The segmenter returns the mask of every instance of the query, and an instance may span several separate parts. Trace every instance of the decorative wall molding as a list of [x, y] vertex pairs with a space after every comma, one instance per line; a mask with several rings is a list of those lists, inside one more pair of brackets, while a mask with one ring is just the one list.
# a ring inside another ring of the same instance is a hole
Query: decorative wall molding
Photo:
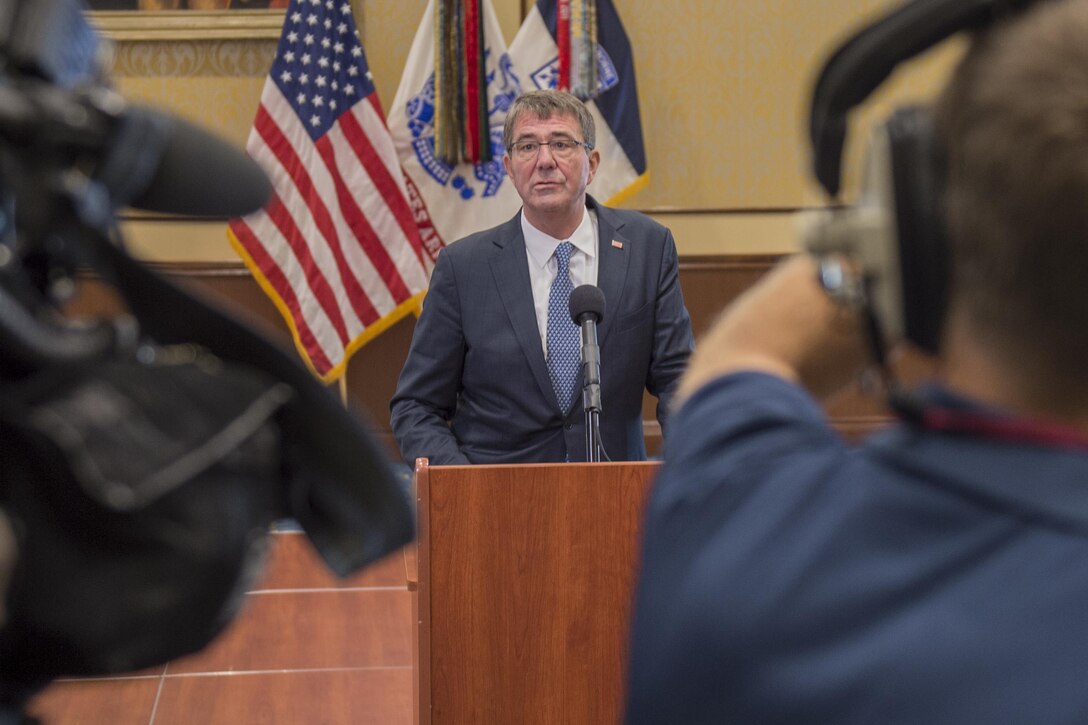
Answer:
[[223, 40], [278, 40], [284, 21], [284, 10], [209, 11], [186, 10], [182, 11], [107, 11], [89, 12], [87, 16], [109, 39], [119, 42], [175, 41], [196, 40], [202, 41]]
[[181, 79], [195, 77], [262, 78], [266, 75], [275, 55], [276, 46], [274, 42], [246, 40], [217, 40], [207, 41], [189, 40], [191, 41], [125, 43], [117, 46], [113, 55], [113, 73], [129, 77]]

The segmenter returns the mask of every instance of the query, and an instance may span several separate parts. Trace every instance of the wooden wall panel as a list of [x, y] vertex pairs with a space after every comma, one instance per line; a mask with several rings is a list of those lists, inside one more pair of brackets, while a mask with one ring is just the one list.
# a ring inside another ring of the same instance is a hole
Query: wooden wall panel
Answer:
[[[348, 368], [347, 387], [350, 401], [369, 418], [377, 435], [396, 454], [389, 428], [389, 403], [414, 330], [414, 319], [409, 318], [397, 324], [355, 354]], [[285, 345], [292, 346], [290, 334], [279, 313], [240, 263], [158, 263], [156, 269], [178, 282], [221, 303], [224, 307]], [[682, 256], [680, 264], [681, 283], [697, 336], [711, 324], [721, 309], [750, 286], [780, 259], [781, 255]], [[856, 386], [827, 405], [834, 424], [851, 438], [887, 421], [887, 411], [879, 397], [863, 395]], [[117, 310], [117, 304], [100, 284], [88, 279], [71, 308], [75, 314], [93, 314]], [[655, 400], [647, 396], [644, 406], [648, 447], [653, 455], [660, 452], [660, 433], [655, 420]]]

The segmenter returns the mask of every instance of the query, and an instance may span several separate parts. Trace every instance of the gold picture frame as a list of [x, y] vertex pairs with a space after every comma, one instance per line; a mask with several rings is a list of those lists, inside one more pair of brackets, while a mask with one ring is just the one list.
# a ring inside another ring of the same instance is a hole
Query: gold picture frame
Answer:
[[195, 40], [278, 40], [281, 34], [285, 13], [283, 9], [261, 10], [220, 10], [210, 11], [188, 10], [136, 11], [121, 10], [115, 11], [87, 11], [87, 18], [109, 38], [116, 42], [172, 41]]

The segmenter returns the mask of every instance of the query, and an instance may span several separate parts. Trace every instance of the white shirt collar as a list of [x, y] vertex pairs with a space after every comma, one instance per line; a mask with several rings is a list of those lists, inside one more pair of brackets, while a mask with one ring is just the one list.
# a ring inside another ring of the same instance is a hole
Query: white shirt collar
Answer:
[[581, 222], [568, 240], [557, 239], [535, 228], [526, 218], [524, 213], [521, 214], [521, 224], [527, 252], [531, 263], [543, 269], [554, 253], [557, 246], [564, 241], [570, 241], [574, 247], [591, 258], [596, 258], [597, 248], [594, 227], [589, 210], [584, 208]]

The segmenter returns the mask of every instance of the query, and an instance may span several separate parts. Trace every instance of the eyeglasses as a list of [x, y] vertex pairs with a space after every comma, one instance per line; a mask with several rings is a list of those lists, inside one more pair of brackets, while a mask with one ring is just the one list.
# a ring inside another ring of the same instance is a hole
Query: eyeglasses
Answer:
[[570, 159], [581, 147], [591, 151], [593, 145], [571, 139], [557, 139], [550, 142], [540, 142], [532, 140], [515, 142], [510, 148], [512, 154], [518, 161], [530, 161], [536, 158], [540, 152], [541, 147], [546, 146], [550, 147], [552, 156], [558, 159]]

